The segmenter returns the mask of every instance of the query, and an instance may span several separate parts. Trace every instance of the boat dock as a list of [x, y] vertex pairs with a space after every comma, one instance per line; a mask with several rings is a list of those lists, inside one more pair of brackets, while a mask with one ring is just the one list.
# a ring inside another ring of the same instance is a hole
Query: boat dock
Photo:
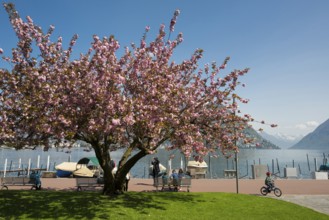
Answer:
[[37, 165], [36, 167], [32, 167], [31, 159], [28, 160], [28, 163], [25, 167], [22, 163], [20, 158], [18, 163], [17, 165], [11, 161], [10, 162], [9, 167], [8, 165], [8, 161], [6, 157], [3, 170], [0, 170], [0, 176], [5, 177], [6, 177], [6, 174], [9, 173], [13, 176], [12, 174], [17, 172], [17, 176], [24, 175], [28, 175], [32, 172], [34, 171], [35, 172], [48, 171], [49, 169], [49, 155], [48, 157], [46, 169], [41, 166], [40, 165], [40, 156], [38, 155], [37, 161]]
[[24, 169], [20, 169], [8, 170], [0, 170], [0, 176], [4, 175], [6, 173], [17, 173], [17, 176], [23, 175], [27, 175], [28, 173], [33, 171], [37, 172], [46, 171], [46, 168], [33, 168], [29, 169], [25, 168]]

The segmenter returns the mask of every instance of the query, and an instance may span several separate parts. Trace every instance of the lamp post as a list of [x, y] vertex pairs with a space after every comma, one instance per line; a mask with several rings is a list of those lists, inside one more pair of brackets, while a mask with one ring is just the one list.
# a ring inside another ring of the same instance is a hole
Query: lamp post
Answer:
[[239, 194], [239, 185], [238, 178], [239, 180], [238, 173], [238, 154], [236, 150], [235, 153], [235, 163], [236, 171], [235, 169], [236, 173], [236, 193]]
[[[236, 148], [235, 151], [235, 168], [236, 184], [236, 193], [239, 194], [239, 183], [238, 178], [239, 180], [238, 173], [238, 156], [237, 141], [236, 136], [237, 138], [236, 132], [236, 128], [235, 121], [236, 111], [234, 110], [233, 114], [234, 124], [233, 122], [234, 128], [233, 127], [234, 131], [234, 140], [235, 144], [234, 142]], [[235, 109], [235, 96], [233, 96], [233, 105]]]

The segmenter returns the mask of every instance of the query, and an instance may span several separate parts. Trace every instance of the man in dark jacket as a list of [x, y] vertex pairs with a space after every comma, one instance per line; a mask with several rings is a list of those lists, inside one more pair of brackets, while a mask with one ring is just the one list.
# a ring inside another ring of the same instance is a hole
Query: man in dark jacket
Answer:
[[157, 186], [158, 184], [158, 176], [160, 172], [160, 162], [156, 156], [155, 159], [154, 157], [151, 163], [153, 166], [152, 172], [154, 180], [154, 185]]

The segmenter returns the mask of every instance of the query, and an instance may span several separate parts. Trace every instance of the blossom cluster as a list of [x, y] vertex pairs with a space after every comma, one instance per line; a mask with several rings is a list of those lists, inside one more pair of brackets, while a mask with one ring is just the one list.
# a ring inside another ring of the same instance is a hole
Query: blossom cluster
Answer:
[[[131, 48], [126, 47], [122, 56], [117, 56], [120, 44], [113, 36], [101, 38], [95, 35], [89, 50], [78, 58], [70, 57], [78, 36], [73, 36], [67, 49], [63, 48], [61, 36], [53, 43], [50, 38], [54, 30], [52, 25], [45, 34], [29, 16], [25, 22], [9, 5], [5, 5], [10, 17], [11, 23], [18, 38], [18, 45], [12, 52], [12, 57], [2, 57], [14, 67], [10, 70], [0, 69], [0, 139], [4, 142], [14, 142], [21, 146], [25, 144], [47, 143], [49, 138], [61, 140], [79, 139], [91, 143], [100, 142], [115, 149], [131, 146], [147, 153], [154, 153], [157, 148], [166, 141], [170, 141], [170, 149], [179, 149], [188, 156], [196, 153], [201, 157], [209, 153], [215, 153], [218, 148], [224, 153], [232, 150], [237, 151], [237, 141], [243, 139], [247, 140], [242, 133], [251, 117], [235, 114], [238, 110], [238, 102], [245, 103], [249, 102], [236, 94], [236, 88], [239, 84], [239, 78], [247, 73], [249, 69], [235, 70], [225, 75], [221, 71], [226, 68], [229, 58], [226, 58], [222, 64], [213, 63], [202, 68], [198, 64], [204, 51], [197, 49], [190, 58], [176, 64], [172, 59], [172, 55], [177, 46], [183, 41], [183, 36], [180, 32], [174, 41], [164, 39], [166, 35], [164, 25], [160, 26], [159, 33], [154, 40], [147, 41], [147, 32], [151, 29], [147, 26], [139, 47], [132, 43]], [[179, 12], [177, 9], [168, 29], [173, 32]], [[0, 54], [5, 52], [0, 48]]]

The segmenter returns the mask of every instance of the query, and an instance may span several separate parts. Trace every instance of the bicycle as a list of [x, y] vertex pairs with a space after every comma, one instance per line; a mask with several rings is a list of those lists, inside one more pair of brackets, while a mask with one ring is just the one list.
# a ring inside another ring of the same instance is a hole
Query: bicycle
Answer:
[[275, 196], [280, 197], [282, 195], [282, 191], [277, 187], [273, 185], [274, 186], [270, 187], [265, 186], [261, 187], [260, 191], [262, 195], [266, 196], [267, 194], [272, 192], [273, 191], [275, 195]]

